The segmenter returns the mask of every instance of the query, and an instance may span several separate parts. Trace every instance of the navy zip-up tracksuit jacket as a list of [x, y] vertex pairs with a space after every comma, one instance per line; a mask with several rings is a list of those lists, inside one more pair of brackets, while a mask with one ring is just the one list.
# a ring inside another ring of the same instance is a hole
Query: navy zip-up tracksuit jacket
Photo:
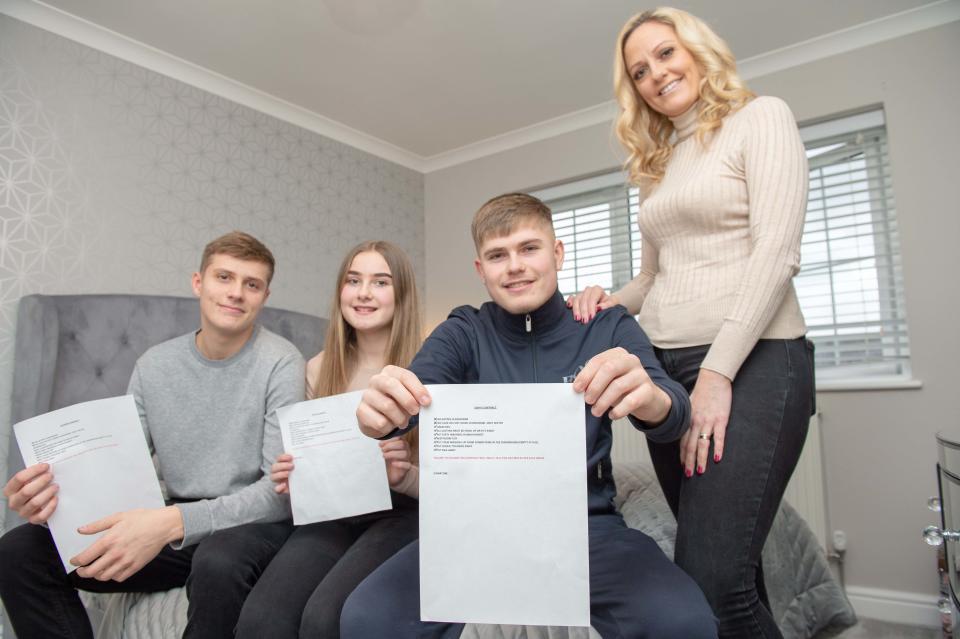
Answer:
[[[652, 345], [633, 317], [621, 306], [602, 311], [585, 325], [576, 321], [558, 291], [542, 307], [526, 315], [512, 315], [491, 301], [478, 308], [463, 306], [454, 309], [426, 340], [409, 368], [423, 384], [569, 382], [594, 355], [619, 346], [638, 356], [651, 380], [672, 398], [672, 408], [664, 422], [652, 428], [631, 416], [630, 421], [654, 442], [667, 442], [679, 439], [688, 426], [690, 413], [689, 397], [682, 386], [668, 377], [655, 356]], [[590, 514], [608, 513], [614, 510], [613, 499], [616, 491], [611, 470], [610, 453], [612, 444], [611, 421], [607, 414], [600, 418], [594, 417], [585, 403], [587, 447], [588, 506]]]

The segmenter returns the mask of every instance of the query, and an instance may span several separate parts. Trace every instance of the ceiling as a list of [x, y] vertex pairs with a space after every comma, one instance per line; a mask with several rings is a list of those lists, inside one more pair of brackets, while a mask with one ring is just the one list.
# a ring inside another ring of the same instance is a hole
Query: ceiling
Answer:
[[[269, 2], [255, 0], [46, 0], [46, 4], [334, 121], [425, 160], [524, 128], [610, 101], [612, 45], [623, 21], [643, 5], [622, 0], [284, 0]], [[755, 58], [779, 49], [929, 4], [929, 0], [688, 0], [675, 3], [705, 19], [728, 41], [739, 60]]]

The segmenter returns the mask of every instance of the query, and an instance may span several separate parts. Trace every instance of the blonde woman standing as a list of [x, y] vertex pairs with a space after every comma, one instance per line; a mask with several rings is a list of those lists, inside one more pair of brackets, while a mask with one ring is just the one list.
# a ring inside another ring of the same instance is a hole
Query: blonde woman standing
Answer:
[[[392, 510], [297, 527], [256, 584], [241, 613], [235, 636], [256, 638], [339, 637], [340, 610], [351, 591], [382, 562], [417, 538], [418, 519], [416, 450], [417, 430], [402, 437], [382, 443], [393, 505]], [[370, 377], [387, 365], [408, 366], [421, 345], [420, 311], [412, 265], [403, 251], [385, 240], [360, 243], [346, 255], [340, 267], [323, 351], [306, 363], [306, 385], [308, 399], [367, 388]], [[287, 479], [294, 469], [291, 455], [280, 455], [270, 473], [279, 493], [288, 491]]]
[[638, 219], [643, 239], [641, 272], [620, 290], [609, 295], [595, 285], [567, 301], [577, 319], [586, 323], [600, 310], [621, 304], [638, 316], [667, 372], [691, 393], [691, 428], [678, 443], [648, 443], [661, 486], [678, 521], [675, 561], [698, 582], [720, 621], [720, 637], [782, 637], [768, 607], [762, 584], [761, 551], [786, 486], [801, 451], [813, 405], [813, 354], [792, 282], [798, 268], [808, 177], [805, 153], [790, 109], [778, 98], [753, 96], [737, 75], [734, 57], [725, 43], [703, 21], [678, 9], [660, 8], [638, 14], [627, 21], [618, 37], [615, 58], [615, 90], [621, 111], [615, 131], [628, 152], [627, 169], [642, 198]]

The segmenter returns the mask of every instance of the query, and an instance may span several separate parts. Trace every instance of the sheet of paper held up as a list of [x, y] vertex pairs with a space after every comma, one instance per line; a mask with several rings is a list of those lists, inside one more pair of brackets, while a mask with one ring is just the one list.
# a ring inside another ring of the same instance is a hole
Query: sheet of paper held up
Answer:
[[294, 524], [299, 525], [392, 509], [391, 501], [383, 456], [377, 441], [361, 434], [355, 414], [362, 390], [298, 403], [277, 410], [284, 450], [294, 456], [294, 469], [289, 478], [291, 502]]
[[570, 384], [428, 385], [432, 400], [420, 415], [420, 584], [421, 618], [426, 621], [582, 626], [590, 625], [585, 424], [585, 407], [582, 394], [575, 393]]
[[81, 403], [28, 419], [14, 425], [15, 436], [26, 467], [43, 462], [51, 464], [55, 483], [59, 485], [58, 504], [48, 524], [65, 570], [70, 572], [75, 569], [68, 561], [88, 547], [103, 534], [81, 535], [76, 528], [115, 513], [140, 508], [160, 508], [165, 505], [133, 396], [126, 395]]

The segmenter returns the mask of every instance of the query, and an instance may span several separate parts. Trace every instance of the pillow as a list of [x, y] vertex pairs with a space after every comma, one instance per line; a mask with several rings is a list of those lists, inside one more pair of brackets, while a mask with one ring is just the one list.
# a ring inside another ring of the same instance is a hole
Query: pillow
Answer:
[[792, 506], [784, 501], [775, 519], [763, 551], [764, 576], [767, 593], [778, 624], [786, 639], [812, 637], [825, 628], [836, 629], [853, 626], [858, 620], [843, 590], [834, 578], [825, 554], [808, 525]]

